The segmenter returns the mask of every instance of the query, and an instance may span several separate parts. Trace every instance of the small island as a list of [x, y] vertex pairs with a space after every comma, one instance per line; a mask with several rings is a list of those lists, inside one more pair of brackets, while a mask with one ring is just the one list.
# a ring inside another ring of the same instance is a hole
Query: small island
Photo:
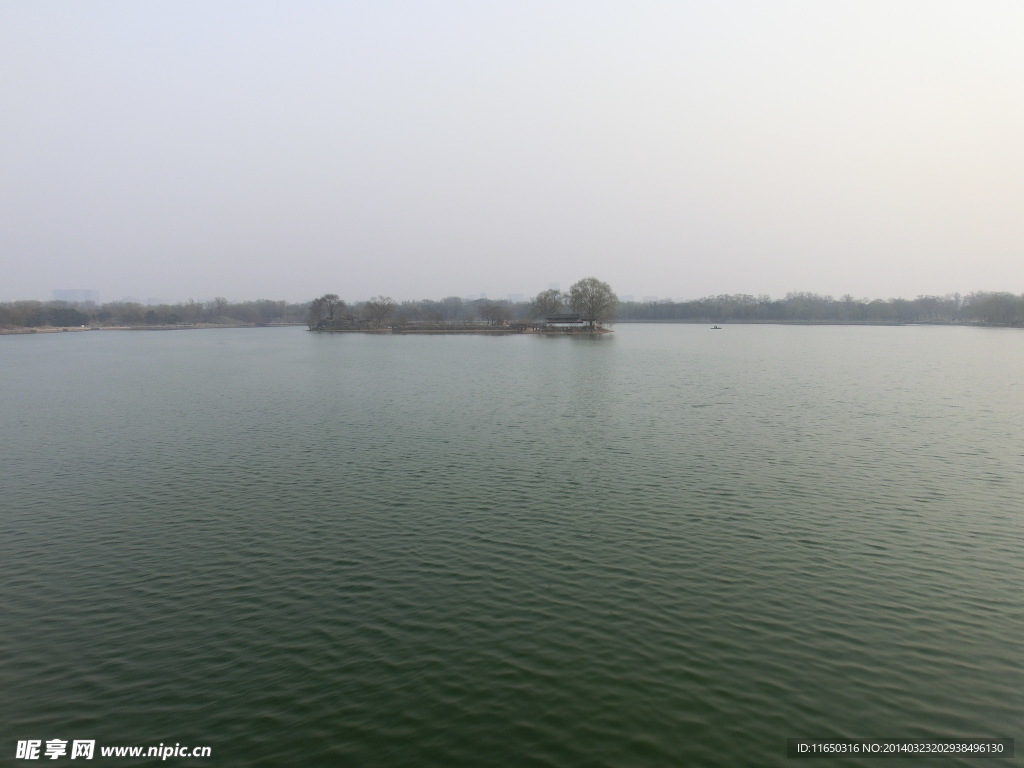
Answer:
[[462, 301], [446, 299], [430, 308], [400, 306], [388, 296], [376, 296], [351, 308], [336, 294], [326, 294], [312, 301], [307, 324], [310, 331], [324, 333], [459, 334], [507, 335], [512, 334], [603, 334], [613, 332], [605, 326], [613, 320], [620, 301], [608, 284], [593, 277], [587, 277], [574, 284], [567, 293], [552, 289], [539, 293], [527, 306], [525, 316], [515, 316], [509, 302], [484, 302], [474, 308], [474, 312], [466, 312]]

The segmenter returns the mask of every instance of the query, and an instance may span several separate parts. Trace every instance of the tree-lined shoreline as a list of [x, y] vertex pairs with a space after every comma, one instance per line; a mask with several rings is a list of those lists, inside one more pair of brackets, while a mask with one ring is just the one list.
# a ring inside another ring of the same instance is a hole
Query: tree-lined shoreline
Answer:
[[388, 296], [376, 296], [364, 302], [350, 306], [335, 293], [325, 294], [311, 302], [307, 323], [309, 330], [317, 332], [380, 332], [384, 330], [403, 333], [447, 333], [548, 332], [605, 333], [610, 331], [604, 326], [614, 321], [620, 301], [610, 286], [594, 277], [586, 277], [576, 282], [567, 292], [551, 289], [540, 292], [531, 302], [491, 301], [485, 299], [468, 302], [456, 297], [448, 297], [439, 303], [426, 301], [397, 303]]
[[618, 313], [618, 322], [700, 322], [850, 324], [932, 324], [1024, 326], [1024, 296], [1005, 292], [977, 292], [965, 295], [957, 293], [940, 296], [919, 296], [914, 299], [857, 299], [847, 294], [838, 299], [832, 296], [805, 292], [791, 292], [781, 299], [743, 294], [721, 295], [686, 301], [623, 302]]
[[[1001, 291], [881, 300], [798, 292], [777, 300], [765, 295], [729, 294], [682, 301], [618, 301], [615, 314], [601, 323], [658, 322], [840, 324], [934, 324], [1024, 327], [1024, 296]], [[27, 300], [0, 303], [0, 332], [17, 333], [66, 328], [85, 329], [146, 328], [162, 329], [286, 325], [308, 325], [321, 298], [299, 304], [265, 299], [230, 303], [227, 299], [149, 305], [133, 302], [110, 302], [101, 304]], [[472, 299], [450, 296], [438, 300], [424, 299], [397, 302], [383, 295], [349, 305], [334, 293], [336, 317], [367, 328], [386, 323], [406, 328], [433, 323], [451, 325], [460, 323], [496, 327], [509, 323], [550, 316], [568, 308], [567, 295], [554, 289], [541, 292], [530, 301]]]

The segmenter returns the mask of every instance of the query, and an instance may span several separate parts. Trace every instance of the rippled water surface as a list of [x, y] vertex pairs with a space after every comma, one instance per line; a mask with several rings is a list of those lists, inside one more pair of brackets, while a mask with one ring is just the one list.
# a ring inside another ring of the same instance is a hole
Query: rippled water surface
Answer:
[[1024, 332], [953, 328], [623, 326], [601, 338], [318, 335], [295, 329], [89, 333], [0, 338], [0, 727], [0, 764], [12, 763], [17, 739], [95, 739], [98, 744], [210, 744], [214, 758], [165, 764], [357, 766], [783, 766], [787, 738], [1021, 736], [1024, 678]]

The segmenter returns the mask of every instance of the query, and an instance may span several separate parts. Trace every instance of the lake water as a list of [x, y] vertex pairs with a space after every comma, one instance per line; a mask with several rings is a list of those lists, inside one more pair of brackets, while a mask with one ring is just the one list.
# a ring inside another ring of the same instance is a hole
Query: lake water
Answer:
[[[786, 738], [1020, 737], [1024, 700], [1024, 332], [932, 327], [622, 326], [603, 338], [317, 335], [295, 328], [158, 332], [104, 332], [0, 337], [0, 692], [0, 764], [14, 764], [18, 739], [92, 739], [99, 745], [210, 745], [210, 760], [169, 759], [164, 765], [299, 766], [786, 766]], [[873, 759], [811, 762], [860, 767]]]

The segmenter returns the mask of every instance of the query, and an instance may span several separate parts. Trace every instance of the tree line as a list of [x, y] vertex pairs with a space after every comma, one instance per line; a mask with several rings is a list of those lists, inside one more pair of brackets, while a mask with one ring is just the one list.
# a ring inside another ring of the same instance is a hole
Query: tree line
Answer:
[[209, 301], [189, 301], [176, 304], [145, 305], [135, 302], [111, 302], [98, 305], [90, 303], [72, 303], [61, 301], [19, 301], [0, 303], [0, 327], [13, 328], [66, 327], [88, 326], [93, 327], [132, 327], [178, 325], [185, 326], [204, 324], [217, 325], [265, 325], [304, 322], [308, 311], [308, 303], [291, 303], [264, 299], [233, 303], [221, 296]]
[[473, 323], [493, 325], [542, 319], [570, 311], [595, 319], [593, 323], [626, 322], [762, 322], [861, 323], [955, 323], [1024, 326], [1024, 296], [1000, 291], [885, 300], [830, 296], [804, 292], [790, 293], [781, 299], [743, 294], [719, 295], [684, 301], [619, 301], [607, 284], [589, 277], [568, 291], [544, 290], [528, 301], [469, 299], [451, 296], [436, 300], [424, 299], [398, 302], [384, 295], [351, 304], [330, 293], [306, 303], [264, 300], [231, 303], [223, 298], [174, 304], [145, 305], [135, 302], [113, 302], [97, 305], [50, 301], [19, 301], [0, 303], [0, 328], [81, 327], [218, 324], [233, 325], [307, 324], [314, 329], [374, 328], [417, 323]]
[[629, 322], [798, 322], [821, 323], [922, 323], [1024, 325], [1024, 296], [1003, 292], [977, 292], [965, 295], [957, 293], [940, 296], [919, 296], [914, 299], [857, 299], [847, 294], [837, 299], [832, 296], [803, 292], [793, 292], [780, 299], [742, 294], [712, 296], [686, 301], [624, 301], [619, 309], [618, 320]]
[[387, 296], [376, 296], [366, 301], [350, 305], [334, 293], [325, 294], [310, 303], [307, 324], [310, 330], [368, 330], [415, 325], [453, 326], [476, 323], [492, 327], [527, 321], [545, 321], [557, 315], [572, 313], [592, 330], [614, 320], [620, 301], [608, 284], [592, 276], [576, 282], [566, 293], [553, 289], [541, 292], [529, 302], [513, 302], [508, 300], [468, 299], [452, 296], [438, 300], [412, 300], [399, 303]]
[[331, 301], [321, 307], [314, 301], [309, 328], [352, 328], [419, 323], [481, 323], [489, 325], [542, 319], [568, 311], [599, 318], [596, 322], [723, 322], [892, 324], [901, 323], [980, 324], [1024, 326], [1024, 296], [1003, 292], [954, 293], [943, 296], [919, 296], [914, 299], [857, 299], [848, 294], [839, 298], [807, 292], [791, 292], [781, 299], [743, 294], [720, 295], [682, 301], [619, 301], [607, 284], [588, 278], [598, 284], [596, 292], [585, 291], [579, 282], [577, 292], [543, 291], [528, 301], [470, 300], [452, 296], [439, 300], [394, 301], [382, 296], [350, 307], [331, 293], [335, 314], [330, 316]]

